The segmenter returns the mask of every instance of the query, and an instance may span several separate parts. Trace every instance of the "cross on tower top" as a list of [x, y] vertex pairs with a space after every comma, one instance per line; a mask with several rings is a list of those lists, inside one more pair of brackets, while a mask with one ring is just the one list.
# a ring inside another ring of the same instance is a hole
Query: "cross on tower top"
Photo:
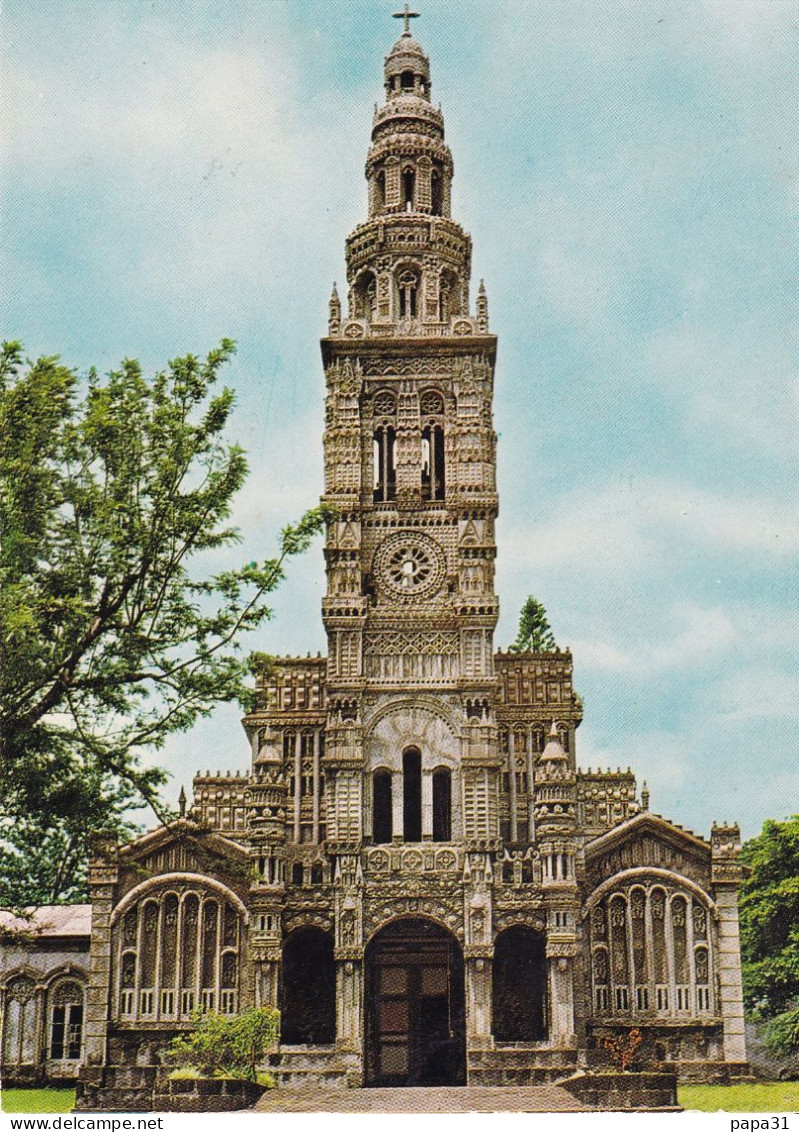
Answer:
[[404, 27], [403, 34], [410, 35], [409, 20], [415, 18], [419, 18], [420, 14], [421, 13], [410, 11], [408, 3], [406, 3], [403, 11], [399, 12], [393, 14], [393, 18], [402, 19], [404, 20]]

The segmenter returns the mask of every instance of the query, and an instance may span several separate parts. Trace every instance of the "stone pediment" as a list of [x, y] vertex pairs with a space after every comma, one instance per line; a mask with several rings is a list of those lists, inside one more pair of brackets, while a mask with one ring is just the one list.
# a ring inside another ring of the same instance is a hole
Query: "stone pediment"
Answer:
[[240, 845], [218, 833], [187, 819], [180, 819], [167, 826], [162, 826], [138, 838], [121, 849], [119, 853], [119, 866], [132, 868], [140, 877], [143, 872], [152, 875], [179, 871], [240, 876], [244, 877], [249, 866], [249, 854]]
[[709, 843], [695, 834], [650, 812], [642, 812], [588, 842], [585, 846], [586, 871], [590, 887], [594, 888], [614, 875], [632, 870], [650, 869], [669, 872], [684, 876], [704, 886], [710, 881], [711, 848]]

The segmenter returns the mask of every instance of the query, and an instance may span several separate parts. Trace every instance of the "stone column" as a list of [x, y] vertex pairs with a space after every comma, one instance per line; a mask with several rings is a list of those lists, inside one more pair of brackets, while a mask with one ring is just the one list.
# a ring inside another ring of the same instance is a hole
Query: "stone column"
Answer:
[[[362, 949], [358, 949], [361, 957], [356, 959], [356, 949], [340, 949], [336, 948], [336, 1046], [343, 1051], [360, 1053], [362, 1046], [363, 1024], [363, 970]], [[338, 958], [346, 954], [349, 958]]]
[[84, 1066], [101, 1068], [105, 1063], [108, 1020], [111, 990], [110, 984], [111, 968], [111, 917], [115, 885], [118, 878], [116, 863], [116, 844], [102, 838], [93, 838], [91, 849], [90, 883], [92, 906], [92, 923], [85, 1032]]
[[433, 834], [433, 772], [422, 769], [422, 776], [421, 786], [422, 798], [422, 841], [431, 841]]
[[528, 840], [532, 843], [535, 839], [535, 794], [534, 790], [535, 782], [535, 766], [534, 733], [532, 727], [527, 732], [528, 753], [527, 751], [528, 795]]
[[37, 985], [35, 990], [36, 1012], [35, 1016], [36, 1024], [34, 1059], [37, 1073], [43, 1071], [46, 1059], [49, 1034], [49, 1021], [47, 1015], [47, 993], [45, 985]]
[[319, 844], [320, 826], [321, 773], [320, 768], [320, 757], [321, 733], [318, 729], [314, 732], [313, 765], [313, 844]]
[[514, 844], [518, 839], [518, 813], [515, 760], [515, 733], [511, 727], [508, 731], [508, 751], [509, 795], [510, 818], [509, 839]]
[[401, 773], [392, 772], [391, 778], [392, 794], [392, 838], [394, 842], [403, 842], [403, 777]]
[[[552, 954], [552, 948], [548, 947], [547, 952], [551, 1014], [550, 1044], [556, 1048], [564, 1048], [573, 1046], [575, 1041], [574, 1007], [574, 979], [573, 958], [571, 954]], [[557, 948], [558, 951], [564, 952], [573, 948]]]
[[484, 1049], [493, 1047], [493, 1040], [491, 1031], [492, 1023], [493, 947], [484, 947], [472, 946], [466, 948], [465, 975], [466, 1027], [467, 1049]]
[[301, 735], [298, 730], [294, 736], [294, 771], [295, 775], [294, 790], [293, 841], [298, 844], [301, 840], [301, 799], [302, 777], [302, 758]]
[[718, 886], [716, 891], [717, 921], [717, 946], [716, 960], [719, 979], [720, 1008], [723, 1021], [723, 1044], [725, 1061], [739, 1063], [746, 1062], [743, 997], [740, 964], [740, 948], [737, 897], [737, 887]]
[[256, 1003], [257, 1007], [270, 1006], [277, 1007], [279, 1002], [279, 995], [281, 960], [280, 950], [269, 949], [256, 963]]

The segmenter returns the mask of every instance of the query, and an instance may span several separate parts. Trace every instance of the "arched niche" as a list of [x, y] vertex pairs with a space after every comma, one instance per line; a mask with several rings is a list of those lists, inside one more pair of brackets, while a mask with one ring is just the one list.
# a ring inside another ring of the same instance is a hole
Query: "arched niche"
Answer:
[[531, 1042], [543, 1040], [547, 1037], [547, 979], [545, 939], [543, 934], [523, 925], [514, 925], [499, 933], [496, 940], [493, 966], [492, 1031], [496, 1042]]
[[327, 1045], [335, 1042], [335, 972], [333, 935], [316, 927], [304, 926], [291, 932], [283, 943], [280, 998], [281, 1012], [281, 1045]]

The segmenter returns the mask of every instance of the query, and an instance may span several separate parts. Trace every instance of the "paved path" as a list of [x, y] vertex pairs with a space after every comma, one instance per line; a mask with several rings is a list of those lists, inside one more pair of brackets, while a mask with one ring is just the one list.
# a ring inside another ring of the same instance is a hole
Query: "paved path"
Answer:
[[267, 1112], [430, 1113], [507, 1112], [574, 1112], [591, 1110], [565, 1090], [554, 1084], [535, 1087], [442, 1087], [438, 1088], [296, 1089], [281, 1087], [266, 1092], [254, 1107], [254, 1111]]

